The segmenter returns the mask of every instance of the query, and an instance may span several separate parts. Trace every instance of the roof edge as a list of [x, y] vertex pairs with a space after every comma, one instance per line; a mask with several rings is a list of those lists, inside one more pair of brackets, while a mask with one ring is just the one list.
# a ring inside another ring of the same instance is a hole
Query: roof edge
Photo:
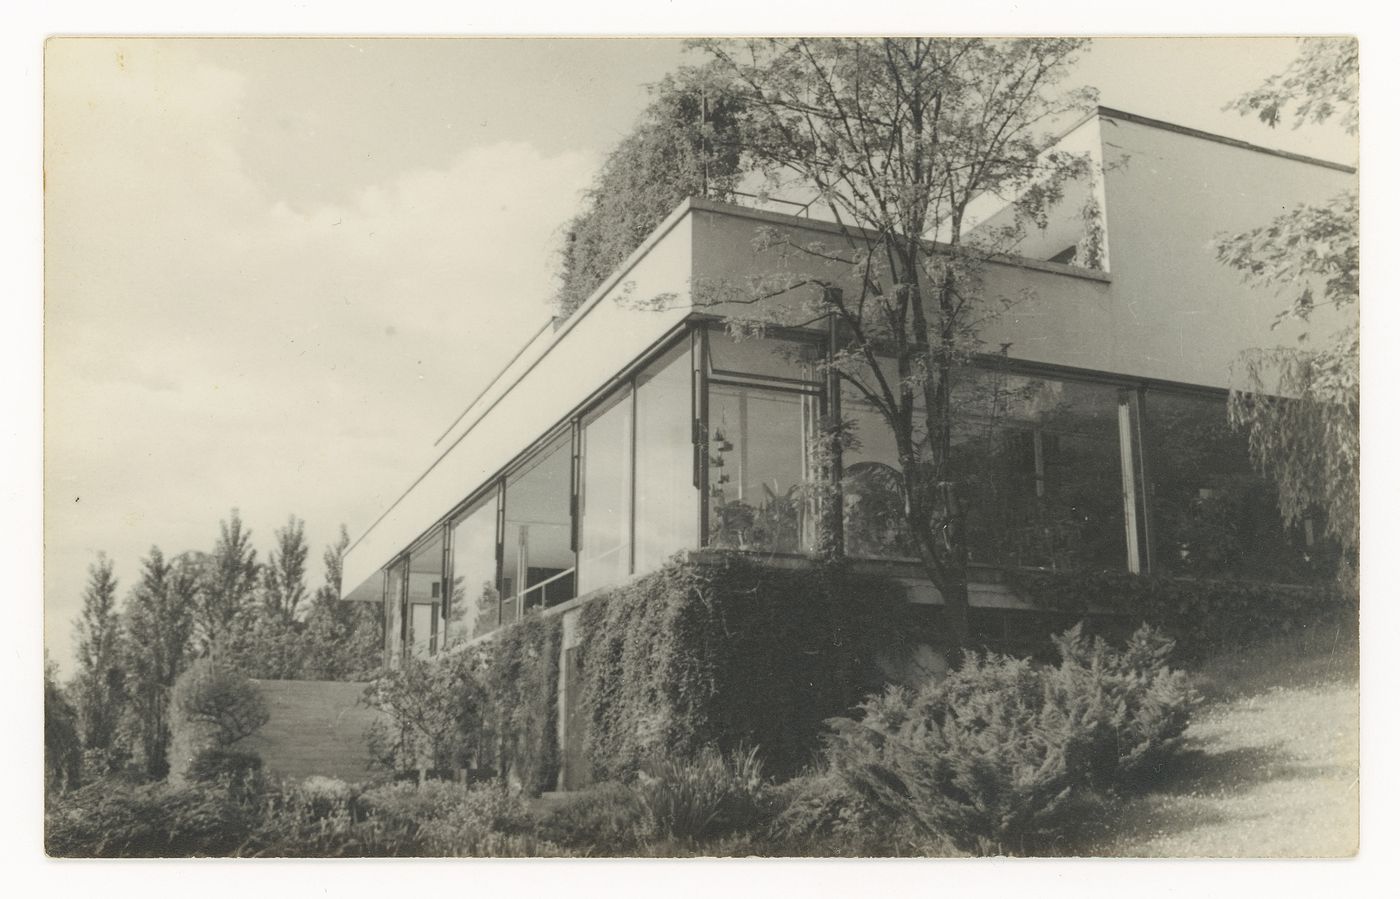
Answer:
[[[1357, 174], [1357, 167], [1275, 148], [1266, 147], [1246, 141], [1105, 106], [1099, 105], [1091, 116], [1110, 119], [1117, 119], [1239, 148], [1352, 174]], [[1082, 119], [1068, 130], [1072, 131], [1084, 123]]]

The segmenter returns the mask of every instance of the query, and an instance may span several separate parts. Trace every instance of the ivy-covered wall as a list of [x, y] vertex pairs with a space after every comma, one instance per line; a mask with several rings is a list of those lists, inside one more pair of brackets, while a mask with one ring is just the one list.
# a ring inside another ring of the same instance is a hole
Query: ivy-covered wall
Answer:
[[908, 620], [901, 587], [885, 579], [851, 575], [844, 567], [825, 566], [781, 569], [737, 556], [721, 556], [713, 560], [670, 563], [661, 570], [592, 598], [579, 612], [584, 743], [594, 779], [625, 778], [650, 758], [688, 754], [711, 742], [723, 750], [758, 746], [768, 772], [779, 777], [797, 771], [812, 758], [824, 718], [845, 713], [881, 680], [879, 656], [897, 652], [918, 635]]

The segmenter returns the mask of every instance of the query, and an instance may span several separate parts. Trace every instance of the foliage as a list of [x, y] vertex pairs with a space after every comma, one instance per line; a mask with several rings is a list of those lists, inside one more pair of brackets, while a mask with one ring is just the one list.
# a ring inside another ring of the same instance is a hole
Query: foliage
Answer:
[[559, 665], [562, 626], [558, 616], [529, 615], [497, 633], [492, 639], [473, 648], [479, 660], [478, 669], [481, 687], [486, 700], [481, 718], [485, 742], [483, 759], [503, 778], [517, 782], [531, 795], [553, 789], [559, 766], [558, 725]]
[[681, 201], [692, 196], [723, 198], [735, 187], [738, 157], [734, 140], [735, 118], [733, 104], [711, 83], [714, 74], [689, 68], [666, 78], [652, 88], [653, 99], [637, 125], [609, 154], [586, 197], [586, 208], [566, 225], [567, 242], [561, 254], [560, 286], [554, 300], [559, 317], [569, 316], [622, 263]]
[[251, 605], [261, 571], [252, 542], [251, 532], [244, 528], [239, 512], [235, 507], [227, 521], [220, 521], [220, 536], [208, 561], [204, 588], [200, 591], [197, 612], [197, 625], [202, 648], [206, 653], [222, 651], [233, 640]]
[[1050, 572], [1010, 571], [1007, 576], [1016, 593], [1039, 609], [1111, 617], [1127, 622], [1146, 622], [1174, 639], [1180, 656], [1191, 660], [1255, 643], [1275, 636], [1341, 622], [1355, 629], [1357, 610], [1356, 596], [1333, 586], [1297, 587], [1244, 581], [1195, 580], [1111, 572]]
[[291, 514], [286, 525], [275, 532], [275, 546], [263, 571], [263, 604], [265, 612], [285, 623], [295, 621], [298, 608], [306, 596], [305, 574], [308, 549], [304, 534], [304, 522]]
[[963, 850], [985, 853], [1029, 852], [1062, 829], [1071, 810], [1075, 785], [1068, 757], [1072, 725], [1048, 699], [1039, 671], [1028, 661], [1009, 657], [968, 653], [959, 668], [942, 681], [929, 682], [916, 693], [897, 686], [864, 702], [859, 719], [833, 718], [826, 757], [836, 773], [887, 816], [911, 822], [931, 837], [947, 837]]
[[124, 702], [125, 677], [120, 658], [121, 627], [116, 608], [117, 582], [113, 572], [113, 561], [104, 554], [99, 554], [97, 561], [89, 567], [89, 576], [82, 600], [82, 611], [74, 626], [78, 670], [73, 688], [84, 749], [103, 751], [110, 750], [116, 737], [121, 708]]
[[1290, 106], [1295, 128], [1306, 122], [1321, 124], [1339, 114], [1342, 127], [1351, 135], [1359, 129], [1359, 47], [1356, 38], [1333, 38], [1313, 37], [1299, 39], [1300, 53], [1283, 73], [1272, 76], [1261, 86], [1246, 93], [1226, 106], [1244, 115], [1255, 114], [1268, 125], [1277, 126], [1285, 117]]
[[200, 575], [198, 562], [186, 556], [168, 563], [158, 547], [153, 547], [142, 565], [141, 578], [127, 601], [123, 658], [130, 681], [127, 730], [134, 743], [133, 753], [149, 777], [163, 777], [168, 769], [167, 753], [170, 739], [169, 692], [186, 663], [193, 627], [193, 617]]
[[365, 702], [387, 713], [387, 723], [376, 725], [370, 736], [372, 752], [383, 765], [397, 771], [427, 770], [440, 776], [460, 768], [473, 768], [479, 777], [490, 775], [520, 784], [530, 794], [552, 789], [558, 771], [557, 720], [560, 623], [557, 617], [529, 616], [496, 632], [491, 640], [426, 659], [405, 658], [399, 667], [381, 671], [366, 689]]
[[[777, 39], [697, 42], [721, 76], [738, 115], [742, 168], [763, 175], [771, 192], [791, 191], [825, 204], [838, 228], [830, 242], [801, 242], [775, 227], [761, 231], [754, 246], [777, 257], [778, 270], [752, 284], [698, 284], [700, 302], [725, 307], [731, 331], [748, 334], [773, 324], [800, 325], [832, 320], [845, 342], [826, 369], [865, 398], [895, 439], [905, 500], [905, 516], [918, 558], [946, 601], [948, 647], [955, 652], [969, 639], [966, 523], [970, 499], [953, 459], [954, 389], [962, 365], [982, 349], [978, 331], [1012, 301], [988, 295], [981, 284], [981, 268], [990, 255], [1009, 250], [1028, 224], [1043, 225], [1068, 181], [1090, 175], [1086, 159], [1050, 149], [1053, 138], [1041, 128], [1045, 120], [1088, 107], [1093, 92], [1057, 89], [1084, 42], [1059, 39], [989, 40], [904, 38], [896, 39]], [[983, 195], [1012, 197], [1013, 222], [965, 234], [970, 205]], [[781, 265], [790, 258], [801, 264], [788, 272]]]
[[477, 660], [470, 652], [459, 652], [428, 660], [407, 656], [398, 667], [381, 670], [366, 687], [365, 703], [386, 713], [386, 719], [374, 723], [368, 736], [372, 755], [382, 764], [394, 771], [428, 770], [441, 773], [465, 766], [480, 752], [483, 705], [487, 699], [477, 675]]
[[761, 747], [767, 767], [778, 777], [789, 776], [807, 763], [824, 718], [847, 711], [879, 677], [875, 657], [880, 648], [896, 650], [909, 635], [901, 632], [898, 589], [878, 578], [856, 578], [840, 566], [785, 571], [732, 554], [718, 553], [696, 563], [674, 560], [656, 572], [597, 595], [579, 611], [579, 645], [582, 656], [581, 700], [586, 730], [585, 747], [596, 778], [627, 781], [647, 762], [658, 757], [686, 759], [713, 743], [722, 752], [734, 752], [740, 745]]
[[896, 686], [866, 700], [859, 719], [833, 718], [825, 756], [833, 772], [885, 816], [914, 825], [931, 839], [946, 839], [962, 850], [983, 853], [1031, 853], [1066, 831], [1083, 812], [1090, 788], [1140, 783], [1140, 774], [1164, 761], [1178, 748], [1193, 699], [1181, 673], [1167, 667], [1170, 642], [1145, 629], [1134, 636], [1120, 654], [1099, 641], [1089, 642], [1076, 628], [1058, 639], [1063, 662], [1057, 669], [1006, 656], [967, 654], [958, 669], [913, 691]]
[[[1359, 194], [1353, 190], [1341, 193], [1324, 205], [1301, 205], [1285, 211], [1268, 224], [1243, 233], [1218, 235], [1215, 244], [1217, 259], [1240, 272], [1247, 283], [1291, 292], [1289, 306], [1277, 317], [1308, 324], [1318, 303], [1343, 311], [1345, 324], [1309, 347], [1305, 330], [1297, 347], [1249, 351], [1242, 356], [1243, 387], [1231, 393], [1230, 422], [1249, 431], [1251, 459], [1279, 484], [1279, 503], [1284, 520], [1292, 525], [1318, 507], [1326, 513], [1327, 529], [1351, 552], [1359, 547], [1360, 399], [1360, 344], [1354, 309], [1359, 300], [1360, 272]], [[1305, 121], [1323, 123], [1336, 115], [1347, 134], [1358, 133], [1358, 43], [1352, 38], [1302, 38], [1299, 55], [1287, 70], [1227, 106], [1276, 126], [1291, 106], [1295, 127]]]
[[341, 601], [343, 557], [351, 541], [343, 524], [336, 542], [323, 550], [324, 584], [313, 597], [302, 629], [300, 644], [301, 676], [311, 679], [346, 680], [368, 680], [382, 660], [383, 634], [383, 615], [374, 603]]
[[222, 783], [248, 781], [254, 778], [261, 772], [263, 765], [261, 757], [255, 753], [220, 747], [211, 747], [200, 752], [196, 755], [188, 771], [189, 780], [199, 783]]
[[1075, 774], [1092, 788], [1138, 791], [1160, 778], [1164, 764], [1179, 751], [1196, 697], [1183, 671], [1171, 669], [1167, 663], [1175, 643], [1145, 624], [1129, 638], [1122, 652], [1111, 648], [1101, 637], [1087, 638], [1081, 624], [1052, 639], [1061, 657], [1060, 666], [1044, 672], [1052, 700], [1083, 733], [1069, 762]]
[[66, 697], [56, 681], [56, 666], [46, 661], [44, 672], [44, 756], [45, 770], [44, 783], [46, 795], [75, 789], [80, 785], [83, 751], [78, 712]]
[[57, 857], [178, 857], [224, 855], [233, 851], [247, 839], [257, 821], [253, 811], [230, 798], [226, 791], [209, 785], [178, 787], [162, 784], [134, 786], [112, 781], [98, 781], [52, 802], [45, 817], [45, 841], [47, 854]]
[[747, 828], [763, 816], [765, 785], [756, 749], [725, 756], [712, 747], [706, 747], [690, 759], [660, 759], [644, 765], [633, 788], [640, 812], [638, 825], [645, 836], [684, 840], [702, 839]]
[[208, 727], [216, 748], [227, 749], [257, 732], [271, 717], [260, 691], [246, 676], [217, 661], [205, 659], [193, 664], [176, 683], [173, 693], [174, 705], [183, 720]]
[[591, 856], [632, 854], [642, 841], [640, 830], [642, 811], [637, 794], [633, 789], [616, 782], [603, 782], [567, 794], [554, 804], [540, 822], [539, 832], [542, 837], [552, 843], [583, 855]]

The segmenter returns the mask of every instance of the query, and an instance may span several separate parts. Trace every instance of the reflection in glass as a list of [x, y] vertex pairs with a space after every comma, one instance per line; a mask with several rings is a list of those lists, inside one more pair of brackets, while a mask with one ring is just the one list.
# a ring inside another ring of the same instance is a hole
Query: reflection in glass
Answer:
[[384, 612], [385, 618], [385, 655], [386, 665], [393, 665], [401, 658], [403, 601], [405, 562], [401, 561], [390, 566], [386, 571]]
[[811, 399], [803, 394], [758, 388], [711, 384], [709, 400], [709, 541], [712, 546], [795, 553], [804, 550], [811, 521], [806, 498], [808, 438], [812, 428]]
[[[1154, 570], [1163, 573], [1206, 577], [1233, 576], [1276, 582], [1301, 581], [1328, 577], [1335, 572], [1335, 547], [1309, 538], [1307, 526], [1285, 530], [1279, 513], [1275, 486], [1251, 468], [1246, 434], [1230, 429], [1223, 398], [1148, 391], [1143, 428], [1151, 490]], [[1320, 521], [1312, 527], [1314, 538], [1321, 533]]]
[[404, 637], [405, 647], [416, 657], [426, 657], [437, 650], [438, 615], [441, 599], [443, 552], [443, 536], [440, 528], [434, 530], [433, 537], [411, 549], [408, 567], [408, 630]]
[[582, 474], [579, 500], [580, 527], [579, 593], [619, 583], [626, 579], [631, 567], [631, 477], [632, 415], [630, 390], [622, 389], [583, 423]]
[[905, 512], [905, 490], [894, 433], [884, 416], [855, 387], [843, 385], [840, 414], [848, 426], [848, 442], [842, 451], [842, 493], [845, 552], [854, 558], [917, 559], [917, 551], [909, 534]]
[[709, 358], [711, 374], [775, 378], [784, 380], [813, 382], [819, 377], [815, 364], [822, 352], [822, 344], [773, 336], [755, 337], [736, 339], [720, 329], [712, 329], [709, 334]]
[[969, 550], [972, 563], [1056, 569], [1125, 570], [1127, 559], [1119, 436], [1118, 388], [1106, 385], [1020, 376], [984, 370], [965, 370], [954, 395], [956, 414], [951, 462], [967, 486]]
[[451, 552], [452, 592], [444, 644], [470, 639], [495, 628], [499, 612], [499, 594], [496, 588], [496, 498], [494, 492], [480, 501], [452, 523]]
[[635, 521], [635, 572], [639, 574], [654, 570], [677, 551], [697, 547], [698, 497], [693, 480], [693, 453], [690, 346], [683, 342], [657, 360], [638, 377], [636, 390]]
[[505, 492], [505, 526], [503, 536], [502, 597], [502, 623], [510, 623], [526, 611], [556, 604], [574, 596], [574, 554], [571, 545], [571, 459], [569, 437], [565, 434], [538, 453], [519, 470], [507, 477]]

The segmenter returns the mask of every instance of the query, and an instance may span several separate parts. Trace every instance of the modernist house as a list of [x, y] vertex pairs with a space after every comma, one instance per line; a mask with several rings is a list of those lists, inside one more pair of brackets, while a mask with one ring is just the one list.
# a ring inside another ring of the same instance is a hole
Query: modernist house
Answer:
[[[819, 219], [692, 199], [678, 207], [571, 318], [545, 326], [441, 437], [435, 460], [349, 550], [344, 567], [345, 599], [383, 603], [388, 661], [478, 639], [526, 614], [550, 614], [573, 615], [592, 593], [653, 570], [677, 552], [722, 546], [778, 559], [799, 559], [812, 548], [816, 519], [804, 485], [816, 477], [811, 450], [819, 417], [833, 410], [853, 423], [860, 443], [844, 452], [839, 478], [845, 552], [880, 565], [907, 582], [910, 602], [938, 603], [938, 595], [920, 576], [901, 535], [893, 440], [857, 392], [832, 391], [815, 366], [830, 347], [825, 329], [775, 329], [737, 341], [720, 324], [726, 310], [704, 300], [705, 285], [746, 283], [773, 270], [774, 258], [754, 243], [756, 229], [771, 229], [803, 244], [835, 239], [836, 227]], [[1298, 582], [1323, 576], [1328, 554], [1312, 521], [1285, 531], [1269, 484], [1251, 472], [1243, 437], [1228, 430], [1224, 408], [1233, 363], [1243, 349], [1292, 343], [1296, 333], [1272, 325], [1286, 298], [1248, 288], [1213, 256], [1209, 241], [1219, 232], [1256, 227], [1298, 202], [1321, 202], [1356, 184], [1353, 169], [1102, 108], [1064, 135], [1061, 146], [1089, 154], [1100, 174], [1084, 181], [1047, 225], [985, 271], [983, 288], [994, 295], [1029, 297], [985, 329], [986, 345], [1005, 348], [969, 373], [957, 443], [981, 475], [972, 515], [973, 604], [1016, 608], [1018, 599], [996, 574], [1008, 568], [1112, 570]], [[1076, 253], [1086, 230], [1085, 209], [1093, 209], [1098, 238], [1090, 265]]]

